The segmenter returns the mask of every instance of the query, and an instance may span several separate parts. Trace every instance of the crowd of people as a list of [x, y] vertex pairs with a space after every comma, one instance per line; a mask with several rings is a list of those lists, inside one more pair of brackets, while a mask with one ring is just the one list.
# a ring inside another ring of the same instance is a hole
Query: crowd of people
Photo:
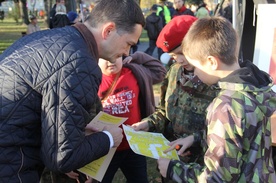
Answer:
[[[47, 182], [47, 176], [56, 181], [92, 183], [99, 182], [77, 170], [83, 166], [106, 155], [112, 147], [117, 148], [101, 183], [111, 183], [117, 170], [121, 169], [128, 183], [148, 183], [147, 166], [146, 157], [135, 153], [130, 147], [121, 127], [107, 126], [101, 131], [87, 124], [101, 111], [115, 116], [128, 118], [125, 123], [135, 130], [161, 133], [170, 141], [169, 146], [163, 153], [167, 153], [178, 148], [179, 160], [161, 158], [157, 159], [157, 167], [163, 182], [276, 182], [274, 163], [272, 157], [271, 130], [271, 122], [270, 118], [276, 109], [276, 93], [272, 90], [273, 82], [270, 75], [260, 70], [250, 61], [246, 60], [239, 62], [239, 38], [230, 21], [222, 16], [211, 16], [205, 3], [201, 3], [195, 13], [185, 6], [184, 0], [174, 0], [175, 9], [166, 1], [151, 6], [151, 14], [145, 18], [138, 4], [133, 0], [98, 0], [93, 9], [79, 20], [79, 15], [72, 11], [67, 12], [64, 0], [58, 0], [50, 13], [49, 30], [40, 31], [35, 16], [30, 17], [31, 23], [28, 27], [28, 34], [15, 42], [0, 55], [1, 104], [0, 121], [0, 182], [29, 183]], [[143, 29], [147, 29], [149, 40], [149, 47], [145, 52], [137, 51], [130, 54], [130, 49], [138, 43]], [[169, 54], [173, 62], [166, 70], [159, 59], [162, 53]], [[159, 106], [155, 104], [153, 84], [161, 83]], [[159, 50], [159, 58], [151, 56], [156, 46]]]

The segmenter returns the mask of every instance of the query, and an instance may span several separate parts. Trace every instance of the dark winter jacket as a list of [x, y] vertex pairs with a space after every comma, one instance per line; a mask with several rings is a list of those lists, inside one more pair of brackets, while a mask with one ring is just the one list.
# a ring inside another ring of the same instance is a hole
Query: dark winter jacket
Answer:
[[88, 29], [82, 24], [77, 24], [76, 27], [71, 26], [43, 31], [40, 31], [24, 37], [16, 42], [0, 55], [0, 80], [1, 84], [0, 91], [1, 95], [0, 126], [0, 182], [24, 183], [39, 182], [39, 177], [44, 164], [50, 169], [55, 171], [66, 172], [79, 168], [108, 153], [110, 144], [108, 136], [104, 132], [95, 133], [85, 137], [84, 129], [87, 123], [92, 119], [91, 112], [95, 103], [98, 99], [97, 92], [101, 79], [102, 74], [97, 62], [98, 60], [98, 52], [96, 43], [94, 37]]
[[146, 19], [145, 31], [146, 29], [147, 31], [147, 32], [149, 39], [153, 40], [157, 40], [157, 38], [159, 34], [163, 27], [162, 21], [161, 17], [156, 15], [157, 14], [153, 12], [153, 13], [149, 15]]

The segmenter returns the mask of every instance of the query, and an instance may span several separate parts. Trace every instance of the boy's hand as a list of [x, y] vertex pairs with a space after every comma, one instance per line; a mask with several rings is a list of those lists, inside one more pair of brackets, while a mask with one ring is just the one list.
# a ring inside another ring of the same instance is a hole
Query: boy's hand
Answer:
[[99, 129], [98, 129], [94, 127], [90, 124], [88, 124], [85, 128], [85, 135], [89, 135], [95, 132], [99, 132]]
[[132, 125], [132, 128], [136, 131], [149, 131], [149, 126], [147, 121], [140, 121], [142, 122], [138, 122]]
[[128, 63], [130, 63], [131, 62], [133, 58], [130, 56], [126, 57], [123, 61], [123, 64]]

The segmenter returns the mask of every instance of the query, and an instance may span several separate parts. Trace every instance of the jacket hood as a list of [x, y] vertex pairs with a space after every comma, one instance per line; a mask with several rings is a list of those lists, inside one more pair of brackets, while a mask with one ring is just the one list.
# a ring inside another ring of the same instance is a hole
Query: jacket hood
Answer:
[[271, 82], [271, 77], [266, 73], [262, 71], [250, 61], [247, 60], [239, 64], [241, 68], [237, 70], [232, 73], [227, 77], [222, 79], [221, 81], [224, 82], [229, 82], [234, 83], [232, 82], [239, 83], [240, 83], [252, 85], [256, 87], [263, 87], [269, 85], [272, 81]]
[[233, 72], [229, 75], [218, 82], [218, 84], [221, 89], [234, 90], [243, 93], [246, 97], [250, 98], [255, 98], [259, 103], [258, 105], [263, 112], [266, 116], [270, 116], [275, 111], [276, 103], [276, 98], [275, 94], [272, 90], [273, 83], [272, 78], [268, 74], [263, 71], [259, 70], [259, 68], [249, 61], [245, 61], [240, 64], [241, 68]]

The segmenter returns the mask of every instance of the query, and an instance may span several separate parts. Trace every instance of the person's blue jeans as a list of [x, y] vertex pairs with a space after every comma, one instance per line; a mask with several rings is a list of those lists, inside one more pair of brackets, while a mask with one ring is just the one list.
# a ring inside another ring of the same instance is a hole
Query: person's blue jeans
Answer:
[[[152, 56], [153, 53], [155, 48], [156, 48], [156, 40], [151, 40], [150, 38], [149, 43], [149, 47], [145, 50], [145, 54], [146, 53]], [[158, 48], [157, 49], [158, 54], [158, 58], [159, 60], [163, 52], [162, 49]]]
[[148, 183], [147, 172], [147, 165], [145, 156], [142, 156], [135, 153], [130, 149], [129, 150], [117, 151], [116, 151], [110, 164], [102, 181], [100, 182], [105, 183], [111, 183], [116, 172], [117, 172], [118, 168], [120, 168], [127, 180], [127, 183]]

